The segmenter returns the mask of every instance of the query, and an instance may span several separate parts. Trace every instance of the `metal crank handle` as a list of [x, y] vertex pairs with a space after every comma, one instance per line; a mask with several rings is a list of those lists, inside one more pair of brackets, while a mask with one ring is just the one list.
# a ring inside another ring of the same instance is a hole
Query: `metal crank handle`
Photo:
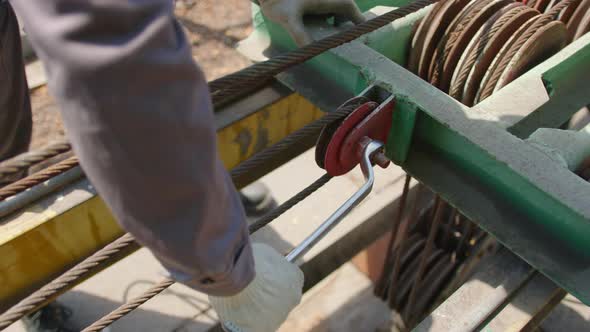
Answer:
[[371, 139], [364, 147], [362, 151], [361, 167], [365, 180], [363, 186], [356, 192], [341, 206], [309, 236], [305, 239], [285, 257], [290, 262], [294, 262], [304, 255], [316, 244], [324, 237], [371, 192], [375, 177], [371, 158], [383, 148], [383, 143]]

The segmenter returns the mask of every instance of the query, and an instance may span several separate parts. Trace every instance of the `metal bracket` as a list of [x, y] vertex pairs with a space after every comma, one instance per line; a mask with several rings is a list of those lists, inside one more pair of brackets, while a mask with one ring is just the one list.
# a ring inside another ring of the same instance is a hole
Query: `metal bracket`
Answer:
[[[337, 176], [345, 174], [354, 168], [361, 161], [362, 155], [362, 141], [367, 138], [378, 141], [385, 142], [391, 129], [393, 112], [395, 104], [395, 97], [391, 94], [384, 96], [378, 94], [379, 87], [373, 86], [365, 91], [360, 97], [364, 97], [371, 101], [366, 102], [359, 106], [344, 119], [333, 132], [328, 142], [318, 142], [319, 145], [326, 143], [323, 166], [330, 175]], [[390, 163], [383, 155], [379, 155], [382, 157], [375, 161], [382, 167], [386, 167]], [[317, 151], [324, 151], [323, 146]]]

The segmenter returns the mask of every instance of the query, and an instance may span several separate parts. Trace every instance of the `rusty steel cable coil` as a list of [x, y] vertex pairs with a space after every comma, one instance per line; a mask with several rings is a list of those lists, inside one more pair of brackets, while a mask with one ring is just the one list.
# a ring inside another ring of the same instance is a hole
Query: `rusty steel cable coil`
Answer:
[[[547, 1], [524, 4], [516, 1], [490, 0], [450, 0], [438, 3], [414, 28], [408, 60], [408, 69], [458, 100], [469, 106], [476, 104], [518, 77], [532, 67], [556, 53], [567, 44], [567, 34], [578, 37], [587, 29], [580, 13], [586, 5], [580, 5], [580, 0]], [[408, 175], [400, 200], [400, 205], [392, 222], [391, 233], [382, 273], [375, 286], [374, 293], [392, 308], [400, 313], [404, 326], [411, 328], [420, 321], [439, 298], [465, 274], [463, 263], [471, 259], [474, 253], [485, 238], [485, 232], [436, 195], [432, 206], [426, 211], [419, 211], [416, 203], [426, 190], [420, 183], [412, 198], [409, 193], [410, 179]]]
[[408, 59], [408, 69], [467, 106], [472, 106], [483, 100], [523, 74], [531, 68], [556, 53], [571, 42], [590, 30], [590, 0], [543, 0], [523, 2], [512, 0], [450, 0], [436, 4], [423, 20], [418, 23], [413, 32]]
[[[481, 101], [522, 74], [533, 66], [543, 61], [563, 48], [567, 43], [567, 32], [565, 24], [555, 19], [555, 14], [571, 4], [580, 0], [564, 0], [558, 4], [546, 14], [541, 14], [529, 20], [529, 24], [524, 26], [520, 33], [515, 34], [514, 43], [506, 48], [506, 52], [503, 53], [497, 58], [498, 64], [491, 74], [487, 85], [483, 86], [480, 96]], [[515, 61], [525, 62], [520, 64], [518, 69], [509, 67], [509, 64]], [[514, 57], [522, 50], [528, 52], [527, 56], [522, 52], [521, 60]], [[534, 48], [535, 44], [539, 46]]]
[[452, 282], [455, 274], [482, 239], [480, 235], [482, 231], [474, 224], [436, 195], [434, 201], [426, 210], [420, 211], [417, 203], [422, 195], [429, 193], [419, 182], [411, 198], [409, 188], [411, 179], [408, 175], [402, 195], [399, 199], [400, 204], [392, 221], [391, 234], [381, 275], [375, 284], [374, 293], [400, 314], [404, 325], [410, 328], [419, 322]]

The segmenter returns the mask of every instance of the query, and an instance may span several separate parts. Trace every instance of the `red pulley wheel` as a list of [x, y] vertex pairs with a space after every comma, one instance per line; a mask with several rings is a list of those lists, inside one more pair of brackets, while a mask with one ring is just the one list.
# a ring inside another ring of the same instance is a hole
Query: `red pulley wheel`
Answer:
[[[342, 117], [324, 126], [321, 131], [316, 143], [315, 156], [316, 163], [320, 168], [325, 169], [324, 164], [327, 147], [329, 144], [335, 131], [337, 130], [340, 125], [348, 115], [343, 115]], [[353, 107], [357, 108], [364, 103], [369, 101], [366, 97], [362, 96], [358, 96], [350, 99], [341, 105], [336, 112], [343, 110], [344, 108]]]
[[343, 175], [355, 167], [349, 169], [340, 163], [340, 152], [345, 140], [347, 136], [355, 127], [359, 123], [379, 105], [374, 102], [368, 102], [363, 104], [346, 117], [334, 133], [327, 147], [324, 162], [324, 168], [330, 175], [335, 176]]

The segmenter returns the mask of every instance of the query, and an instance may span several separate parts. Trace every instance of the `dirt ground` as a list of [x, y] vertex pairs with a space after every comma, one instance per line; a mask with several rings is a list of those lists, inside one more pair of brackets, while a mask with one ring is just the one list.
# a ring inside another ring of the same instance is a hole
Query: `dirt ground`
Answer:
[[[204, 72], [208, 81], [231, 73], [248, 65], [249, 61], [233, 49], [236, 43], [248, 36], [251, 31], [250, 0], [226, 0], [222, 1], [204, 0], [177, 0], [176, 5], [176, 14], [179, 20], [184, 27], [192, 47], [192, 52], [196, 61]], [[58, 108], [45, 85], [31, 92], [31, 96], [33, 112], [33, 135], [30, 149], [36, 149], [65, 134]]]

